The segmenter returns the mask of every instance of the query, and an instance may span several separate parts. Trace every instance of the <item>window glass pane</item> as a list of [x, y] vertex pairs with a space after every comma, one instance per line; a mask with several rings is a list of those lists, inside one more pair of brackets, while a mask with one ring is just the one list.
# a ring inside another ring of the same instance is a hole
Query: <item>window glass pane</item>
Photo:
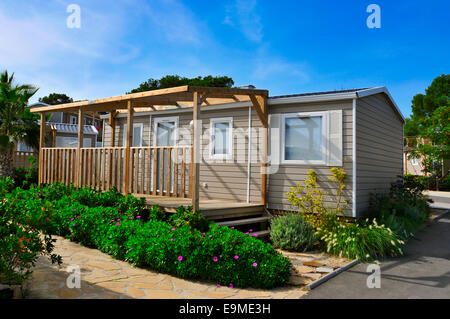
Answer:
[[175, 145], [175, 131], [176, 127], [175, 122], [158, 122], [157, 127], [157, 141], [156, 139], [157, 146], [171, 146]]
[[214, 145], [213, 154], [218, 154], [225, 155], [229, 153], [228, 151], [229, 145], [228, 135], [230, 123], [226, 122], [224, 123], [215, 123], [214, 126]]
[[133, 146], [141, 146], [141, 142], [142, 136], [141, 128], [139, 125], [138, 127], [134, 127], [133, 134]]
[[285, 118], [285, 160], [323, 160], [322, 151], [322, 117], [312, 117], [302, 118], [299, 117], [295, 118]]

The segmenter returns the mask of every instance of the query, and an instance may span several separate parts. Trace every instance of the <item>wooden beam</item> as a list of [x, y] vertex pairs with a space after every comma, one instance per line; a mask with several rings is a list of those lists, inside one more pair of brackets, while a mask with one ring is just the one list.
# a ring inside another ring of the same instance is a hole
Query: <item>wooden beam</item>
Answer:
[[124, 171], [125, 195], [128, 195], [130, 192], [130, 163], [131, 149], [133, 134], [133, 116], [134, 111], [133, 107], [132, 102], [130, 99], [128, 102], [127, 100], [127, 134], [126, 141], [125, 156]]
[[199, 211], [199, 175], [200, 171], [199, 168], [201, 157], [200, 159], [201, 133], [201, 129], [202, 129], [200, 121], [200, 101], [198, 92], [194, 92], [193, 95], [194, 99], [193, 108], [193, 150], [192, 177], [191, 181], [192, 197], [192, 203], [193, 211]]
[[115, 120], [118, 113], [117, 111], [113, 111], [109, 113], [109, 125], [110, 125], [112, 130], [111, 135], [111, 137], [110, 146], [113, 147], [115, 146], [116, 128], [116, 122]]
[[261, 185], [261, 204], [266, 206], [267, 190], [267, 160], [268, 138], [268, 115], [267, 98], [262, 97], [258, 101], [261, 107], [262, 112], [264, 119], [263, 125], [262, 140], [262, 147], [261, 152], [262, 150]]
[[77, 181], [76, 185], [81, 188], [82, 174], [83, 170], [82, 167], [83, 165], [81, 153], [81, 148], [83, 148], [84, 134], [84, 125], [83, 121], [84, 117], [84, 112], [83, 108], [79, 108], [78, 113], [78, 134], [77, 155]]
[[263, 125], [263, 127], [268, 127], [268, 119], [266, 114], [265, 113], [264, 108], [264, 104], [266, 104], [266, 98], [262, 96], [249, 95], [252, 102], [253, 107], [257, 113], [258, 116], [260, 120]]
[[46, 113], [42, 111], [40, 121], [40, 128], [39, 149], [39, 155], [38, 153], [39, 159], [38, 163], [39, 167], [39, 176], [38, 181], [39, 185], [42, 185], [43, 181], [44, 164], [43, 153], [42, 149], [45, 145], [45, 139], [46, 119]]

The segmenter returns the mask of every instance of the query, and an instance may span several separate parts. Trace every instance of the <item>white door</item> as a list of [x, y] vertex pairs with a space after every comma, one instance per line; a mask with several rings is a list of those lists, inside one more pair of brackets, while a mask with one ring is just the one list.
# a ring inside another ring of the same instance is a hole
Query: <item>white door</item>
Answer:
[[[154, 121], [154, 146], [175, 146], [177, 141], [178, 121], [178, 117], [169, 117], [167, 118], [156, 118]], [[162, 187], [163, 191], [167, 192], [166, 178], [165, 177], [167, 173], [167, 162], [165, 159], [162, 164], [160, 161], [161, 157], [157, 157], [157, 167], [159, 168], [159, 165], [163, 165], [163, 170], [164, 174], [163, 183]], [[158, 168], [157, 173], [157, 180], [156, 180], [158, 191], [161, 187], [159, 184], [160, 177], [159, 174], [160, 171]], [[172, 183], [172, 190], [173, 188], [173, 169], [170, 169], [171, 179]], [[165, 148], [164, 153], [164, 158], [167, 158], [167, 151]], [[173, 155], [171, 158], [171, 168], [173, 168]], [[162, 156], [162, 154], [159, 155]]]

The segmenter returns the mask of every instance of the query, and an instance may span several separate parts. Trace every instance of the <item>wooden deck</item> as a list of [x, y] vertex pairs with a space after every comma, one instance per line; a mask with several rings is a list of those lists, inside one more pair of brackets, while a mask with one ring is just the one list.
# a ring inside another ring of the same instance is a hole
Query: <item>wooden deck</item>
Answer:
[[[257, 203], [250, 203], [219, 200], [199, 199], [199, 209], [206, 218], [213, 219], [222, 219], [246, 216], [261, 215], [264, 211], [264, 205]], [[157, 204], [165, 211], [171, 213], [175, 212], [178, 207], [182, 206], [187, 207], [192, 205], [192, 202], [190, 198], [183, 198], [160, 196], [145, 196], [138, 194], [132, 194], [137, 197], [143, 197], [146, 199], [147, 205], [151, 206]]]

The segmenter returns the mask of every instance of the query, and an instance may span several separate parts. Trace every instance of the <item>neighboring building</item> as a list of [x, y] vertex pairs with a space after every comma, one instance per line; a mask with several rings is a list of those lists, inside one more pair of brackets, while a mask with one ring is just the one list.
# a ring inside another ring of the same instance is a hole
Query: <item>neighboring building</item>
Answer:
[[[49, 129], [51, 136], [48, 140], [47, 146], [58, 147], [68, 147], [70, 148], [77, 147], [78, 121], [78, 115], [70, 112], [52, 112], [49, 120], [46, 124]], [[102, 132], [101, 134], [102, 121], [98, 118], [93, 118], [93, 116], [85, 115], [84, 122], [84, 147], [96, 147], [101, 146], [101, 142]], [[49, 106], [48, 104], [40, 102], [33, 104], [29, 107], [36, 107]], [[19, 143], [18, 150], [29, 148], [23, 143]]]

